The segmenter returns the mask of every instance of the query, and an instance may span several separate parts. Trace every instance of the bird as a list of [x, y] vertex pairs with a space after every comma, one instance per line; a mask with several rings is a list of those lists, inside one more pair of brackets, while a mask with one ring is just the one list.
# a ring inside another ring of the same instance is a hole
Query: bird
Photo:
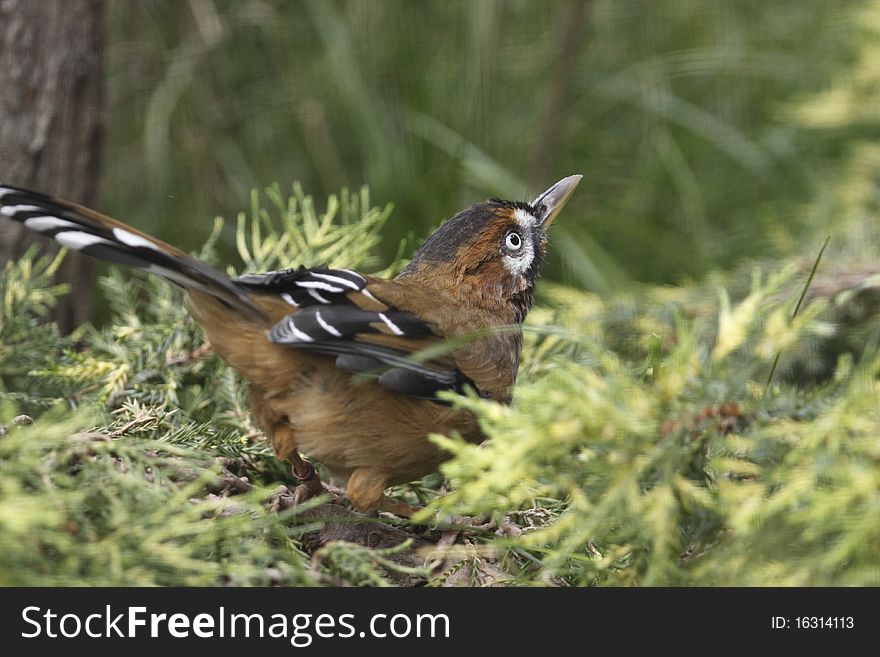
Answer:
[[523, 322], [530, 308], [546, 256], [549, 228], [580, 182], [582, 175], [567, 176], [529, 202], [492, 199], [472, 205], [445, 221], [423, 242], [405, 268], [394, 279], [380, 278], [344, 268], [300, 267], [228, 278], [206, 263], [128, 225], [68, 200], [0, 183], [0, 215], [78, 252], [156, 274], [184, 288], [189, 312], [216, 353], [248, 382], [250, 413], [280, 459], [288, 459], [295, 480], [294, 499], [298, 503], [324, 492], [314, 461], [320, 463], [358, 511], [374, 515], [380, 510], [409, 519], [419, 508], [385, 494], [386, 489], [434, 473], [449, 456], [428, 438], [432, 433], [456, 433], [469, 442], [480, 443], [486, 438], [473, 414], [450, 403], [443, 391], [468, 392], [502, 404], [510, 404], [521, 358]]

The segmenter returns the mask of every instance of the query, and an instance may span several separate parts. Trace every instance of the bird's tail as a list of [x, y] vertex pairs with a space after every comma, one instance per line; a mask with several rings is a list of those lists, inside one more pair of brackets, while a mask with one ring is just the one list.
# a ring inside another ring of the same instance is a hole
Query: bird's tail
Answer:
[[142, 269], [159, 275], [189, 290], [197, 290], [207, 293], [227, 305], [256, 319], [266, 319], [245, 290], [207, 264], [161, 241], [109, 217], [65, 200], [0, 183], [0, 214], [38, 233], [52, 238], [64, 246], [104, 260]]

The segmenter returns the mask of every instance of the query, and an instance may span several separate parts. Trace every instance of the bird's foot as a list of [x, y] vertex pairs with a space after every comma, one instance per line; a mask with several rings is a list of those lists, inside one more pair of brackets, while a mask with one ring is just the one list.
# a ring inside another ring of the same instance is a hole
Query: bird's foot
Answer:
[[293, 496], [294, 504], [299, 504], [319, 495], [323, 493], [324, 491], [321, 481], [313, 465], [302, 460], [303, 467], [297, 468], [297, 464], [293, 465], [291, 469], [293, 476], [302, 482], [292, 490]]
[[514, 537], [522, 534], [522, 530], [518, 527], [509, 522], [506, 518], [499, 522], [491, 518], [484, 513], [474, 517], [468, 516], [447, 516], [440, 519], [438, 526], [445, 527], [450, 530], [459, 532], [466, 531], [487, 532], [491, 531], [500, 536]]
[[410, 518], [416, 513], [422, 510], [424, 507], [413, 505], [391, 497], [384, 494], [377, 509], [383, 511], [405, 518]]

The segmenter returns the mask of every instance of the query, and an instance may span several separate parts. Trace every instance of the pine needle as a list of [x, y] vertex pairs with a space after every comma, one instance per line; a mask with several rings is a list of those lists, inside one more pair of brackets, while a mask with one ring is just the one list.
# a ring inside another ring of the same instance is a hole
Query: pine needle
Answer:
[[[804, 287], [792, 313], [791, 320], [794, 320], [797, 316], [814, 277], [825, 250], [832, 236], [828, 235], [825, 240], [814, 262]], [[769, 390], [783, 350], [779, 350], [775, 355], [767, 381], [761, 399], [765, 399]]]

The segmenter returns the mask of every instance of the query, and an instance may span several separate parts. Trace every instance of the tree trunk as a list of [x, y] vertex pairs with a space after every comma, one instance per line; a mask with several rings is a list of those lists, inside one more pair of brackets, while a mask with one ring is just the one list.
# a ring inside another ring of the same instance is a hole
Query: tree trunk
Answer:
[[[67, 198], [86, 205], [94, 205], [97, 200], [101, 140], [100, 115], [102, 96], [103, 0], [0, 0], [0, 165], [0, 181]], [[53, 315], [63, 332], [68, 332], [89, 318], [92, 308], [93, 286], [93, 266], [89, 258], [69, 252], [57, 278], [72, 285], [71, 293], [61, 300]], [[57, 244], [46, 238], [41, 238], [13, 221], [0, 222], [0, 269], [8, 260], [20, 257], [37, 240], [46, 252], [57, 251]]]

